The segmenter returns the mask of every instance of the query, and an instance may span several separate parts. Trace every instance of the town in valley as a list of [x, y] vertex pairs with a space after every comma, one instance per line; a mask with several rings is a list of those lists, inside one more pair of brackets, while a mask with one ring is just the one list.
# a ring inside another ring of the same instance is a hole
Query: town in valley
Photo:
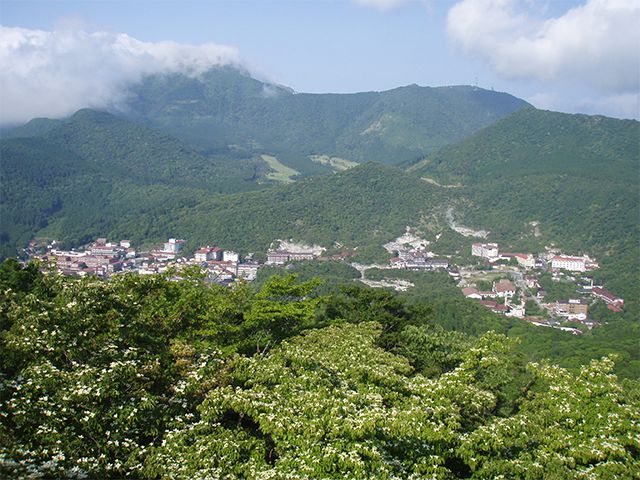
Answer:
[[[471, 243], [470, 248], [471, 258], [478, 260], [475, 265], [457, 264], [448, 256], [439, 256], [428, 250], [429, 242], [411, 234], [408, 227], [407, 232], [395, 241], [383, 246], [390, 254], [388, 264], [365, 265], [357, 263], [357, 251], [345, 251], [332, 255], [324, 255], [325, 248], [276, 240], [260, 262], [253, 253], [242, 255], [235, 251], [207, 245], [196, 249], [192, 255], [187, 255], [185, 239], [171, 238], [160, 245], [144, 251], [136, 249], [128, 239], [112, 242], [102, 237], [83, 247], [70, 250], [58, 249], [55, 239], [39, 246], [33, 241], [25, 251], [28, 259], [41, 262], [43, 270], [55, 271], [62, 275], [83, 277], [87, 275], [106, 278], [128, 272], [144, 275], [172, 272], [176, 279], [185, 268], [199, 268], [207, 280], [213, 283], [229, 286], [241, 281], [250, 282], [256, 279], [259, 269], [265, 266], [286, 267], [296, 262], [346, 262], [359, 271], [361, 282], [372, 287], [385, 287], [403, 291], [413, 287], [411, 281], [396, 279], [372, 280], [367, 278], [366, 272], [370, 267], [391, 272], [400, 270], [423, 271], [446, 271], [459, 288], [462, 295], [501, 315], [523, 319], [533, 325], [555, 328], [576, 334], [597, 326], [599, 322], [589, 315], [590, 305], [602, 301], [610, 311], [618, 313], [624, 309], [624, 300], [595, 282], [589, 273], [600, 267], [589, 255], [574, 256], [550, 248], [539, 254], [502, 252], [498, 243]], [[540, 283], [540, 275], [550, 275], [554, 282], [573, 282], [575, 286], [574, 294], [567, 298], [546, 300], [547, 293]], [[531, 315], [529, 306], [536, 311]]]

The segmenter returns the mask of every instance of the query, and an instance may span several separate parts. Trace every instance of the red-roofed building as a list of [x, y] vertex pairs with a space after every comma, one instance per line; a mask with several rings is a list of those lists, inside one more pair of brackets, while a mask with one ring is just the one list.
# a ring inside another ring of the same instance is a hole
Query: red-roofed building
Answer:
[[594, 286], [591, 291], [592, 295], [597, 298], [601, 299], [608, 304], [616, 307], [620, 310], [624, 305], [624, 299], [618, 297], [604, 288]]
[[516, 259], [519, 265], [525, 268], [535, 268], [535, 259], [533, 255], [531, 254], [516, 253], [514, 256]]
[[476, 299], [482, 299], [482, 295], [480, 294], [476, 288], [470, 287], [466, 287], [462, 289], [462, 291], [463, 295], [467, 298]]
[[491, 300], [480, 300], [480, 304], [481, 304], [486, 307], [493, 311], [495, 313], [499, 313], [503, 314], [507, 312], [509, 310], [507, 306], [500, 304], [495, 301]]
[[493, 287], [493, 291], [498, 297], [503, 298], [509, 298], [515, 295], [516, 291], [516, 287], [512, 282], [507, 279], [503, 279], [498, 282], [494, 282]]

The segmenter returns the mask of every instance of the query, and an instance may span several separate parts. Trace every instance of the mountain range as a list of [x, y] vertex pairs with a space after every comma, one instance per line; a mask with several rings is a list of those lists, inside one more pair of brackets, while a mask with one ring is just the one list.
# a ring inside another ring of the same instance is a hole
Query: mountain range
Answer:
[[620, 292], [633, 294], [638, 272], [639, 165], [639, 122], [538, 110], [508, 94], [467, 87], [426, 88], [413, 85], [383, 92], [333, 95], [295, 93], [291, 89], [262, 82], [230, 68], [216, 68], [197, 78], [185, 76], [149, 77], [135, 88], [125, 111], [107, 113], [85, 109], [63, 120], [36, 119], [9, 132], [0, 143], [1, 164], [0, 241], [2, 256], [12, 256], [34, 236], [54, 238], [77, 245], [99, 236], [125, 237], [137, 242], [157, 242], [169, 236], [187, 237], [192, 246], [214, 243], [244, 251], [264, 251], [275, 238], [292, 238], [331, 247], [338, 244], [361, 251], [362, 258], [378, 258], [383, 243], [401, 234], [408, 225], [439, 241], [433, 247], [442, 251], [466, 249], [471, 241], [447, 227], [452, 221], [491, 232], [489, 238], [517, 250], [538, 251], [552, 245], [572, 253], [588, 252], [603, 260], [602, 275]]

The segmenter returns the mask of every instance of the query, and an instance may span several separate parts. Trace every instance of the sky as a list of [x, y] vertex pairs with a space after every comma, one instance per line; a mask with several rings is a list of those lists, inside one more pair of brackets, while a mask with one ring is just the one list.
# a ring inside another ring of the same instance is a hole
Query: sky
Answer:
[[640, 118], [640, 0], [194, 0], [83, 0], [0, 0], [0, 125], [21, 123], [35, 117], [64, 117], [83, 107], [109, 108], [124, 104], [128, 87], [150, 74], [180, 72], [195, 76], [214, 65], [236, 65], [246, 69], [257, 78], [285, 85], [299, 92], [340, 93], [389, 89], [410, 84], [433, 86], [467, 84], [510, 93], [540, 108], [572, 113], [602, 114], [619, 118]]

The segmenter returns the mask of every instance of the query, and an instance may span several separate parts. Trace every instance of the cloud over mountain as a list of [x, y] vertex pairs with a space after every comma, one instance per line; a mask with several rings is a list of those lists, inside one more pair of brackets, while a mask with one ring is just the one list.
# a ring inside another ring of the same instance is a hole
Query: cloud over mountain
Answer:
[[233, 47], [213, 44], [189, 45], [172, 42], [143, 42], [125, 34], [101, 32], [90, 33], [76, 30], [44, 31], [19, 28], [0, 27], [0, 125], [23, 122], [38, 116], [59, 117], [67, 115], [80, 108], [89, 106], [94, 108], [117, 107], [126, 99], [128, 86], [140, 80], [146, 75], [158, 73], [184, 73], [195, 76], [215, 65], [240, 65], [239, 52]]
[[638, 47], [640, 43], [640, 3], [636, 0], [587, 0], [584, 5], [573, 8], [554, 18], [545, 18], [527, 11], [527, 2], [513, 0], [462, 0], [449, 10], [447, 25], [449, 35], [464, 51], [487, 60], [498, 73], [510, 78], [531, 78], [546, 81], [564, 81], [573, 82], [613, 94], [636, 93], [640, 88]]

